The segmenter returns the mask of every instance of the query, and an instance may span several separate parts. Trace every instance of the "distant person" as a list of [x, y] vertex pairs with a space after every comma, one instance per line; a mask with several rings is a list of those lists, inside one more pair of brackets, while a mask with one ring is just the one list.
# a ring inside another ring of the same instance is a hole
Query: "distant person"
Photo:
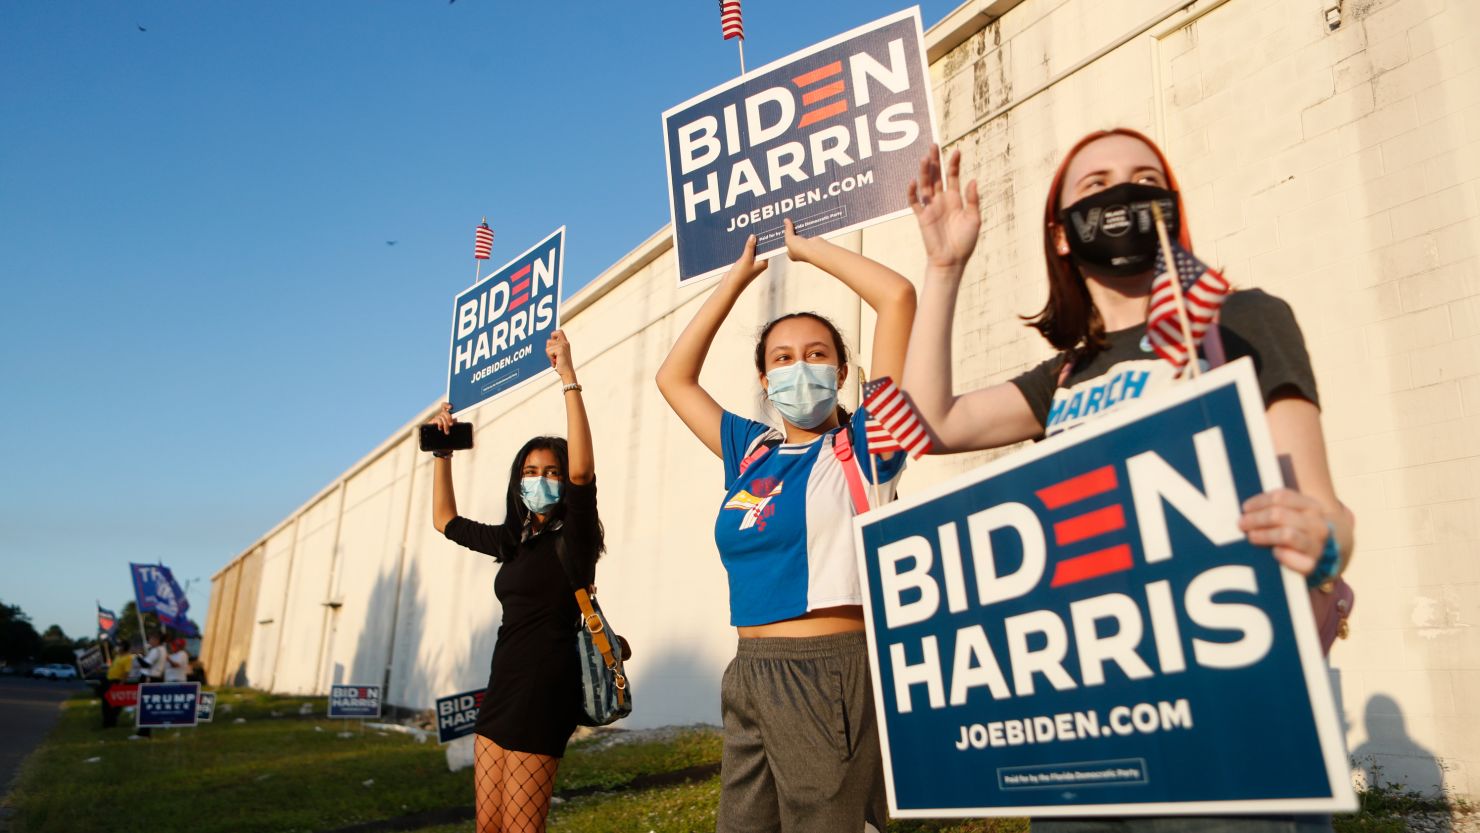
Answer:
[[[168, 653], [162, 642], [161, 636], [157, 633], [152, 633], [147, 636], [148, 650], [136, 660], [136, 665], [141, 668], [140, 683], [156, 683], [163, 682], [168, 660]], [[146, 739], [151, 737], [153, 731], [147, 727], [137, 728], [135, 735], [130, 735], [130, 739]]]
[[142, 656], [143, 668], [141, 682], [150, 683], [163, 682], [168, 660], [168, 653], [163, 644], [161, 636], [155, 632], [147, 636], [148, 648]]
[[[513, 459], [505, 496], [505, 518], [495, 526], [459, 517], [454, 494], [450, 452], [434, 452], [433, 525], [450, 540], [492, 557], [501, 564], [493, 588], [503, 610], [488, 685], [475, 726], [475, 789], [477, 830], [509, 833], [544, 830], [557, 770], [581, 708], [576, 626], [581, 618], [572, 587], [591, 585], [596, 562], [604, 548], [604, 532], [597, 513], [593, 450], [589, 425], [567, 338], [557, 329], [547, 341], [546, 354], [562, 379], [569, 440], [544, 435], [527, 441]], [[429, 423], [449, 432], [454, 423], [448, 405]]]
[[130, 651], [131, 645], [127, 639], [119, 640], [116, 654], [106, 673], [105, 681], [99, 689], [99, 695], [102, 713], [102, 729], [116, 728], [121, 708], [110, 704], [107, 696], [113, 687], [125, 685], [133, 671], [135, 657]]
[[186, 641], [182, 638], [174, 638], [170, 644], [170, 651], [166, 657], [166, 663], [163, 676], [163, 682], [185, 683], [190, 672], [190, 658], [186, 649]]

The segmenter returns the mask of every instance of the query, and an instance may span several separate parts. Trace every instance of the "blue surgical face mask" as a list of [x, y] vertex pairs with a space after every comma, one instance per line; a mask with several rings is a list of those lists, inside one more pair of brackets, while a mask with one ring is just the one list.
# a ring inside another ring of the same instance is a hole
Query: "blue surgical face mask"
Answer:
[[838, 371], [837, 365], [797, 362], [767, 371], [768, 398], [787, 422], [805, 429], [811, 429], [823, 423], [836, 410]]
[[560, 500], [562, 485], [560, 481], [540, 476], [522, 477], [520, 484], [520, 495], [527, 508], [535, 514], [543, 515]]

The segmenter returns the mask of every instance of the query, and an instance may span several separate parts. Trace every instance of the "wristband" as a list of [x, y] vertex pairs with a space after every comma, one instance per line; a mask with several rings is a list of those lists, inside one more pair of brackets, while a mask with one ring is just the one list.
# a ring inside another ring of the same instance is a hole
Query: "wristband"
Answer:
[[583, 390], [581, 385], [578, 383], [570, 383], [562, 386], [562, 393], [571, 392], [571, 391], [580, 392]]
[[442, 451], [435, 451], [431, 452], [433, 457], [443, 459], [450, 459], [454, 453], [450, 450], [446, 450]]
[[1314, 589], [1326, 584], [1336, 578], [1340, 563], [1340, 551], [1335, 529], [1332, 523], [1327, 521], [1328, 536], [1325, 546], [1313, 571], [1307, 576], [1306, 581], [1308, 588]]

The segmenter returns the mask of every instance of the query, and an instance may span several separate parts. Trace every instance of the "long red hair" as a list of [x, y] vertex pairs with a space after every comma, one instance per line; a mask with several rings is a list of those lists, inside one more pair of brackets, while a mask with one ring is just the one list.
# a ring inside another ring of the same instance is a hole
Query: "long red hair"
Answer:
[[1163, 153], [1150, 138], [1133, 129], [1119, 127], [1090, 133], [1076, 142], [1062, 160], [1051, 181], [1047, 195], [1044, 219], [1044, 249], [1048, 272], [1049, 296], [1043, 309], [1028, 320], [1028, 326], [1038, 330], [1056, 349], [1070, 353], [1071, 362], [1092, 356], [1104, 347], [1104, 325], [1089, 293], [1084, 277], [1069, 256], [1059, 254], [1056, 247], [1056, 238], [1059, 227], [1060, 195], [1067, 169], [1077, 154], [1090, 143], [1108, 136], [1121, 135], [1136, 139], [1148, 147], [1158, 159], [1166, 176], [1169, 189], [1177, 193], [1177, 211], [1179, 219], [1179, 241], [1183, 248], [1191, 250], [1188, 219], [1175, 176]]

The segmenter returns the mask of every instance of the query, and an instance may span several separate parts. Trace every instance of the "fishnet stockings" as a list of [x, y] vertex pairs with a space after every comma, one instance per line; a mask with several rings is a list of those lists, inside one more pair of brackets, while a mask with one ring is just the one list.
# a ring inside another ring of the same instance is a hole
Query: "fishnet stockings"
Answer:
[[506, 750], [484, 736], [475, 736], [475, 796], [478, 833], [543, 833], [560, 759], [549, 756]]

